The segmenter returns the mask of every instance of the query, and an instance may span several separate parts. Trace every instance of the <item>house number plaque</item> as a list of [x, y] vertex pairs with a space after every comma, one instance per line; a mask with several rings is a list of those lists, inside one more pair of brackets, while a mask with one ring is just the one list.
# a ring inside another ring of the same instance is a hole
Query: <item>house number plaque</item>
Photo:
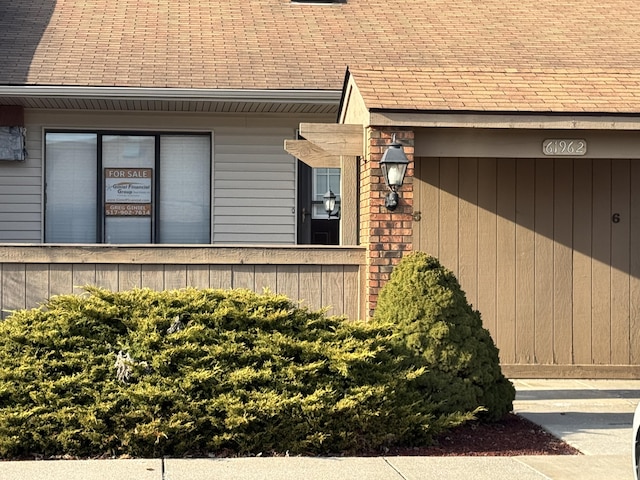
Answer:
[[543, 141], [543, 154], [553, 156], [584, 156], [587, 152], [587, 142], [583, 139], [547, 139]]

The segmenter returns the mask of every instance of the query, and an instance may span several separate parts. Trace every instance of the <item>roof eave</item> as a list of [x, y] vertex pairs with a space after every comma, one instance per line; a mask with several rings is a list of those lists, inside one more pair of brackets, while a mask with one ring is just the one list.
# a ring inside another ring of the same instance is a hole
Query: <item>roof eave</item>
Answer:
[[609, 113], [597, 112], [523, 112], [463, 111], [388, 110], [384, 109], [370, 109], [370, 126], [418, 127], [471, 128], [510, 128], [533, 129], [572, 129], [617, 130], [640, 130], [640, 113], [628, 112], [613, 112]]
[[197, 89], [175, 88], [121, 87], [63, 86], [19, 85], [0, 85], [0, 96], [10, 97], [98, 99], [113, 100], [146, 100], [153, 99], [171, 101], [207, 101], [244, 102], [293, 103], [337, 104], [342, 96], [340, 90], [282, 89], [265, 90], [251, 89]]

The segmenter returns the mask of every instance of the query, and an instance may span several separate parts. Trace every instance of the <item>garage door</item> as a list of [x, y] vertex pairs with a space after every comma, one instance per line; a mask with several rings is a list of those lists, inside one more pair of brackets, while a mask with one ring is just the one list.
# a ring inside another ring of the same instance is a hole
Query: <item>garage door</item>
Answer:
[[479, 311], [498, 346], [502, 364], [613, 365], [639, 365], [640, 358], [640, 187], [640, 161], [591, 159], [419, 158], [415, 162], [414, 200], [414, 248], [433, 255], [456, 274], [469, 300]]

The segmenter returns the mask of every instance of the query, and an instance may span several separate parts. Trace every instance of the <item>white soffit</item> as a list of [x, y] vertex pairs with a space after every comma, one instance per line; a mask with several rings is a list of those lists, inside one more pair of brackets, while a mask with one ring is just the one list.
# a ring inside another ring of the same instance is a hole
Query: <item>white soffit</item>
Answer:
[[235, 90], [213, 89], [138, 88], [110, 87], [24, 86], [0, 86], [0, 104], [11, 105], [22, 105], [28, 108], [57, 108], [68, 109], [165, 111], [220, 112], [309, 113], [336, 113], [341, 95], [341, 91], [325, 90]]

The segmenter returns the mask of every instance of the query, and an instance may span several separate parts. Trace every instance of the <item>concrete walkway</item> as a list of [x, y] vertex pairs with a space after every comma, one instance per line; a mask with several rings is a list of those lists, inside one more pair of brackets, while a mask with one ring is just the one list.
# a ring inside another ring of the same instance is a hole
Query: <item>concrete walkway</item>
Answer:
[[452, 480], [543, 480], [632, 480], [631, 459], [631, 428], [633, 411], [640, 398], [640, 381], [594, 380], [514, 380], [518, 393], [514, 407], [517, 413], [541, 425], [580, 450], [584, 455], [568, 456], [469, 457], [413, 457], [333, 458], [283, 457], [275, 458], [111, 460], [0, 462], [0, 480], [279, 480], [419, 480], [423, 479]]

